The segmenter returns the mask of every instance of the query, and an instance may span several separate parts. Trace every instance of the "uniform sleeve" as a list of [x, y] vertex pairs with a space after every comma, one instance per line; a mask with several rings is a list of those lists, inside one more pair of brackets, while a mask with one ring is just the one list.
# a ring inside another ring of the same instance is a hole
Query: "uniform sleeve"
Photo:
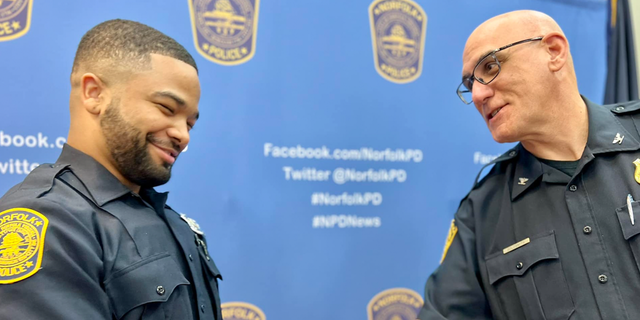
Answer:
[[476, 250], [473, 215], [470, 201], [466, 198], [461, 204], [454, 221], [457, 231], [441, 264], [429, 278], [425, 287], [425, 300], [424, 305], [417, 319], [424, 320], [447, 319], [453, 320], [460, 319], [494, 319], [491, 312], [480, 281]]
[[[11, 283], [14, 279], [4, 277], [5, 281], [0, 286], [0, 318], [5, 319], [91, 320], [112, 319], [109, 307], [108, 298], [101, 285], [101, 279], [103, 275], [102, 250], [91, 223], [90, 215], [72, 214], [73, 203], [65, 204], [66, 210], [56, 203], [43, 199], [21, 201], [19, 200], [4, 201], [0, 206], [0, 212], [27, 209], [34, 211], [45, 217], [48, 222], [44, 235], [42, 253], [40, 259], [35, 255], [24, 263], [40, 263], [40, 269], [28, 277]], [[0, 215], [0, 241], [23, 238], [33, 238], [33, 231], [13, 232], [13, 238], [6, 240], [12, 228], [9, 222]], [[0, 252], [0, 262], [3, 256]], [[21, 216], [14, 216], [15, 220]]]

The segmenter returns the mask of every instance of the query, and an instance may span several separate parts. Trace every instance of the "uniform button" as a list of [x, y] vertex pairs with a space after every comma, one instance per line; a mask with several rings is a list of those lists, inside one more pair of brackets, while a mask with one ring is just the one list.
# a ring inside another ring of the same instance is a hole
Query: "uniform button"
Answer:
[[157, 286], [156, 291], [158, 295], [163, 295], [165, 294], [165, 290], [163, 286]]
[[193, 258], [191, 254], [189, 254], [188, 257], [190, 261], [193, 261]]
[[509, 154], [510, 157], [512, 157], [516, 155], [518, 153], [515, 151], [511, 151]]
[[621, 111], [625, 109], [625, 107], [623, 106], [619, 106], [614, 109], [617, 111]]
[[203, 303], [200, 307], [201, 312], [204, 313], [205, 311], [205, 306]]
[[207, 261], [210, 261], [211, 260], [209, 256], [206, 257]]
[[599, 275], [598, 278], [599, 282], [604, 284], [605, 283], [608, 281], [608, 277], [606, 275], [602, 274], [603, 275]]
[[570, 189], [570, 191], [574, 192], [578, 189], [576, 185], [571, 185], [569, 189]]
[[592, 232], [592, 228], [590, 226], [586, 226], [583, 228], [583, 232], [586, 234], [590, 234]]
[[523, 268], [523, 263], [521, 262], [519, 262], [516, 264], [516, 268], [519, 270]]

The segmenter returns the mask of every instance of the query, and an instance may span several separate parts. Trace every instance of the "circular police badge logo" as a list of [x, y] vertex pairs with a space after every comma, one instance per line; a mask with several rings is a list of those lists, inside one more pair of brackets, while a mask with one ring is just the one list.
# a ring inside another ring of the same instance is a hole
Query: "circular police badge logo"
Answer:
[[244, 63], [251, 59], [255, 53], [256, 47], [256, 39], [258, 20], [259, 0], [189, 0], [189, 5], [195, 45], [198, 52], [206, 58], [216, 63], [229, 66]]
[[420, 43], [420, 35], [421, 37], [420, 27], [417, 23], [404, 13], [394, 11], [385, 13], [380, 17], [376, 26], [376, 32], [380, 35], [377, 40], [379, 53], [380, 57], [388, 63], [397, 68], [411, 67], [417, 62], [420, 56], [420, 51], [417, 47]]
[[262, 310], [256, 306], [252, 304], [244, 302], [227, 302], [221, 304], [221, 311], [223, 320], [266, 320], [266, 316]]
[[0, 0], [0, 21], [8, 20], [13, 18], [22, 12], [27, 5], [29, 1], [27, 0]]
[[371, 299], [367, 307], [368, 315], [368, 320], [415, 320], [423, 303], [422, 297], [416, 292], [410, 289], [404, 288], [393, 288], [381, 292]]
[[40, 267], [45, 234], [48, 221], [43, 215], [33, 210], [22, 208], [14, 208], [0, 213], [0, 284], [5, 283], [12, 283], [27, 278], [36, 272]]
[[235, 48], [245, 43], [251, 38], [253, 29], [253, 7], [248, 0], [197, 0], [195, 5], [196, 7], [196, 25], [199, 32], [209, 41], [216, 46], [225, 49]]
[[374, 61], [376, 69], [381, 76], [390, 81], [398, 83], [407, 83], [416, 79], [420, 76], [422, 68], [427, 16], [421, 7], [416, 3], [410, 0], [375, 0], [369, 7], [370, 20], [374, 53]]

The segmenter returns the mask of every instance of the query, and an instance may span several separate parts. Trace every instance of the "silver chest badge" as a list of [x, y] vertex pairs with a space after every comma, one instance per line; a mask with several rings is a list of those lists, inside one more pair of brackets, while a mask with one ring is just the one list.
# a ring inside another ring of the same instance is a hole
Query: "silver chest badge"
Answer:
[[189, 226], [191, 230], [197, 234], [202, 235], [204, 235], [204, 233], [205, 232], [201, 231], [199, 224], [193, 219], [186, 216], [185, 214], [181, 213], [180, 216]]

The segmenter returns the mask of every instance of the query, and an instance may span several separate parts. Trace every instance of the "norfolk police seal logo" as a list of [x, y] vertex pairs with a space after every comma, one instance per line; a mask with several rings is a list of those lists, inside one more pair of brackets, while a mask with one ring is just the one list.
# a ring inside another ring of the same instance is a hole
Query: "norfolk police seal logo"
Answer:
[[15, 208], [4, 211], [0, 213], [0, 284], [10, 284], [27, 278], [36, 273], [40, 268], [42, 258], [44, 241], [46, 229], [48, 225], [48, 219], [38, 212], [30, 209], [22, 208]]
[[223, 320], [266, 320], [265, 315], [261, 309], [254, 305], [248, 303], [242, 302], [230, 302], [226, 303], [221, 303], [221, 311]]
[[255, 52], [259, 4], [259, 0], [189, 0], [194, 40], [197, 51], [206, 58], [221, 65], [235, 65], [243, 63], [251, 59]]
[[368, 320], [415, 320], [423, 304], [423, 300], [419, 294], [412, 290], [404, 288], [396, 288], [386, 290], [376, 295], [369, 303], [367, 308], [368, 314]]
[[32, 0], [0, 0], [0, 41], [5, 41], [15, 39], [27, 33], [30, 27], [31, 18]]
[[370, 5], [369, 10], [375, 68], [383, 78], [396, 83], [408, 83], [418, 78], [422, 70], [427, 17], [422, 8], [414, 2], [409, 0], [376, 0]]

